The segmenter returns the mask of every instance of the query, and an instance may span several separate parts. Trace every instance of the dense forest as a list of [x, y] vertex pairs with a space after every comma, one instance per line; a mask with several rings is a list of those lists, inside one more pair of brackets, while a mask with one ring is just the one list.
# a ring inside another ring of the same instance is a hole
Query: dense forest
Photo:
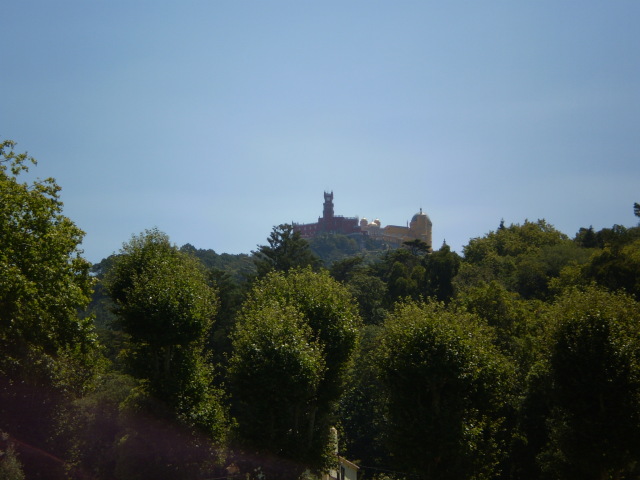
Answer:
[[507, 225], [499, 221], [490, 233], [469, 240], [460, 255], [444, 244], [437, 247], [416, 240], [396, 249], [362, 237], [326, 235], [306, 241], [287, 224], [275, 226], [262, 245], [248, 255], [233, 255], [173, 244], [166, 234], [154, 228], [134, 235], [118, 253], [92, 266], [81, 254], [82, 231], [63, 212], [55, 180], [24, 181], [24, 174], [35, 161], [4, 140], [0, 152], [0, 479], [318, 479], [337, 463], [337, 454], [359, 465], [359, 479], [639, 479], [640, 472], [640, 227], [582, 228], [571, 238], [543, 220]]

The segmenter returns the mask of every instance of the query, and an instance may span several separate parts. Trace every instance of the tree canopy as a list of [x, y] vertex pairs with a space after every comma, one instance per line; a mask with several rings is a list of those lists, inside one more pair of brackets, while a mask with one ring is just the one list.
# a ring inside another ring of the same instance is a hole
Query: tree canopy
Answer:
[[356, 307], [348, 290], [330, 277], [326, 271], [317, 273], [308, 269], [272, 272], [256, 284], [242, 310], [233, 339], [233, 353], [230, 363], [230, 380], [239, 430], [248, 445], [290, 459], [304, 460], [305, 464], [319, 470], [327, 466], [330, 453], [330, 428], [336, 420], [335, 415], [350, 360], [356, 347], [360, 322]]
[[377, 355], [387, 406], [385, 413], [387, 446], [398, 465], [410, 472], [430, 479], [495, 478], [499, 471], [499, 463], [503, 461], [507, 439], [506, 416], [509, 411], [508, 404], [512, 391], [513, 368], [508, 360], [496, 350], [487, 331], [472, 316], [449, 311], [438, 303], [401, 303], [385, 323]]
[[[54, 418], [65, 401], [90, 389], [100, 364], [92, 318], [79, 315], [89, 302], [93, 283], [89, 273], [90, 264], [82, 258], [80, 246], [84, 234], [64, 213], [59, 194], [60, 188], [52, 178], [27, 182], [22, 177], [36, 161], [25, 153], [16, 153], [14, 141], [4, 140], [0, 145], [0, 352], [0, 431], [20, 436], [21, 440], [41, 449], [56, 449], [48, 443], [56, 427]], [[24, 462], [27, 473], [37, 471], [39, 460]]]
[[20, 174], [28, 171], [30, 165], [36, 161], [25, 153], [19, 155], [13, 151], [14, 142], [6, 140], [0, 144], [0, 268], [2, 275], [0, 282], [0, 340], [5, 357], [24, 354], [27, 350], [53, 356], [81, 349], [91, 349], [94, 340], [91, 318], [79, 319], [78, 310], [87, 306], [92, 290], [92, 281], [89, 272], [90, 264], [81, 257], [80, 245], [84, 234], [71, 220], [62, 214], [63, 205], [59, 197], [60, 188], [52, 178], [27, 183], [20, 181]]
[[543, 453], [544, 469], [554, 477], [572, 479], [630, 478], [639, 475], [637, 461], [640, 457], [640, 305], [627, 295], [611, 293], [591, 287], [583, 291], [575, 290], [565, 293], [549, 310], [553, 328], [549, 332], [549, 349], [548, 363], [550, 416], [547, 421], [550, 440]]
[[324, 234], [307, 243], [290, 224], [279, 224], [254, 255], [228, 255], [186, 244], [179, 249], [158, 228], [145, 231], [126, 242], [118, 253], [92, 266], [81, 256], [82, 231], [64, 214], [58, 184], [52, 179], [32, 179], [34, 160], [5, 139], [0, 148], [0, 478], [186, 479], [223, 478], [316, 480], [339, 461], [335, 454], [361, 464], [360, 477], [380, 480], [437, 479], [588, 479], [631, 480], [640, 476], [640, 227], [580, 228], [572, 240], [544, 220], [506, 225], [468, 242], [461, 257], [445, 243], [437, 250], [418, 240], [395, 248], [366, 236]]
[[207, 335], [213, 323], [218, 301], [216, 292], [208, 283], [204, 270], [194, 258], [178, 250], [161, 231], [149, 230], [138, 236], [134, 236], [122, 249], [107, 277], [107, 286], [116, 306], [116, 311], [121, 327], [131, 338], [127, 355], [131, 372], [137, 377], [148, 381], [151, 394], [166, 403], [181, 419], [208, 432], [219, 440], [223, 434], [224, 424], [223, 412], [215, 391], [211, 386], [212, 372], [204, 349]]
[[320, 264], [320, 260], [311, 250], [308, 242], [302, 238], [299, 232], [295, 231], [291, 224], [281, 224], [273, 229], [267, 240], [269, 245], [258, 246], [258, 250], [254, 252], [254, 261], [256, 265], [258, 276], [261, 277], [272, 271], [276, 271], [287, 272], [292, 269], [297, 268], [310, 267], [317, 269]]

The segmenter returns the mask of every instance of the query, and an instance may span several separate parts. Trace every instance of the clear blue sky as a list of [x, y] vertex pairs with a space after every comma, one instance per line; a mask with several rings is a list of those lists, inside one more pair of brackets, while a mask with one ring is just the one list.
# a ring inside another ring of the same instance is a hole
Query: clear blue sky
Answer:
[[420, 207], [432, 218], [434, 247], [445, 241], [458, 251], [471, 239], [495, 230], [503, 218], [507, 224], [542, 218], [572, 237], [580, 227], [636, 226], [632, 205], [640, 199], [640, 1], [321, 1], [93, 1], [37, 0], [5, 2], [2, 8], [0, 97], [0, 137], [12, 139], [40, 161], [35, 174], [55, 177], [61, 186], [66, 214], [85, 231], [85, 257], [94, 262], [115, 252], [133, 235], [153, 226], [167, 233], [173, 242], [230, 253], [248, 253], [265, 242], [273, 226], [287, 222], [314, 222], [322, 212], [323, 190], [334, 190], [336, 214], [380, 219], [382, 223], [404, 225]]

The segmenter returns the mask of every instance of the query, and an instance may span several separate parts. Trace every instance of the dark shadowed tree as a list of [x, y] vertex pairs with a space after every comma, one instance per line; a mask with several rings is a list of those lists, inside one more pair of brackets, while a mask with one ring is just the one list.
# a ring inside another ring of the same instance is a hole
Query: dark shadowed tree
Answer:
[[338, 281], [344, 283], [351, 279], [354, 275], [363, 271], [366, 269], [363, 256], [353, 256], [334, 262], [329, 269], [331, 276]]
[[623, 290], [639, 299], [640, 297], [640, 239], [624, 244], [615, 244], [606, 246], [602, 249], [593, 254], [589, 261], [582, 270], [582, 274], [590, 281], [594, 281], [598, 284], [612, 291], [619, 290]]
[[[274, 303], [263, 308], [243, 312], [233, 336], [233, 352], [229, 367], [240, 445], [262, 455], [287, 460], [269, 475], [283, 478], [296, 477], [312, 455], [310, 451], [313, 437], [316, 406], [320, 381], [324, 373], [325, 365], [321, 348], [301, 313], [295, 307]], [[290, 465], [297, 465], [292, 473]]]
[[403, 243], [406, 248], [409, 248], [413, 255], [417, 255], [429, 253], [431, 250], [431, 245], [419, 239], [413, 239], [415, 240], [406, 241]]
[[488, 283], [480, 283], [459, 292], [456, 296], [455, 302], [456, 306], [478, 316], [494, 329], [494, 342], [502, 352], [517, 361], [524, 376], [532, 363], [536, 358], [536, 348], [539, 325], [535, 320], [535, 308], [537, 304], [523, 300], [517, 293], [508, 291], [500, 282], [493, 281]]
[[162, 402], [175, 417], [206, 432], [214, 440], [221, 440], [224, 430], [224, 416], [217, 391], [211, 386], [212, 371], [204, 347], [218, 307], [217, 292], [209, 285], [205, 270], [196, 259], [178, 250], [161, 231], [150, 230], [133, 238], [124, 245], [106, 279], [107, 286], [115, 304], [120, 326], [131, 338], [127, 351], [128, 364], [133, 375], [148, 382], [148, 391], [152, 397]]
[[287, 272], [294, 268], [303, 268], [309, 266], [316, 270], [320, 265], [320, 260], [311, 250], [308, 242], [302, 238], [299, 232], [295, 231], [292, 225], [288, 224], [281, 224], [273, 229], [267, 240], [268, 245], [258, 246], [258, 250], [253, 253], [257, 271], [258, 277], [262, 277], [272, 271], [276, 271]]
[[550, 333], [550, 351], [548, 363], [550, 418], [546, 421], [549, 428], [549, 441], [540, 458], [545, 472], [552, 478], [569, 479], [610, 479], [637, 478], [640, 473], [638, 462], [640, 456], [640, 306], [628, 296], [588, 288], [583, 291], [569, 291], [550, 309], [549, 315], [554, 323]]
[[490, 336], [471, 315], [447, 311], [441, 304], [411, 303], [399, 304], [395, 311], [386, 322], [380, 340], [377, 360], [387, 404], [385, 415], [386, 444], [397, 468], [428, 479], [458, 479], [462, 478], [493, 479], [499, 475], [501, 462], [505, 460], [505, 449], [508, 443], [507, 418], [512, 387], [513, 368], [492, 344]]
[[456, 252], [452, 252], [449, 246], [444, 242], [442, 247], [425, 258], [426, 291], [426, 295], [435, 297], [438, 301], [449, 301], [454, 295], [453, 279], [457, 274], [459, 270], [461, 262], [461, 258]]
[[[344, 383], [350, 360], [356, 347], [360, 322], [356, 306], [348, 290], [325, 272], [316, 273], [308, 269], [274, 272], [257, 282], [242, 310], [234, 335], [234, 347], [231, 360], [230, 381], [234, 401], [233, 405], [242, 442], [247, 447], [300, 464], [319, 470], [326, 468], [332, 450], [330, 444], [330, 427], [335, 424], [338, 401], [343, 393]], [[281, 418], [270, 416], [275, 405], [280, 407]], [[268, 429], [274, 427], [273, 431], [255, 430], [257, 424]], [[255, 370], [260, 370], [261, 381], [255, 379]]]
[[0, 479], [5, 480], [24, 480], [25, 477], [20, 460], [19, 460], [16, 452], [14, 443], [7, 433], [0, 431]]
[[340, 454], [349, 459], [356, 459], [364, 465], [385, 469], [392, 469], [395, 464], [383, 439], [384, 433], [383, 427], [385, 416], [384, 392], [375, 362], [375, 351], [380, 341], [383, 330], [380, 325], [368, 325], [363, 328], [359, 345], [345, 390], [345, 394], [342, 398], [340, 404]]
[[580, 228], [575, 237], [574, 236], [574, 241], [580, 246], [584, 248], [596, 248], [604, 246], [599, 244], [598, 239], [596, 234], [592, 226], [588, 228]]

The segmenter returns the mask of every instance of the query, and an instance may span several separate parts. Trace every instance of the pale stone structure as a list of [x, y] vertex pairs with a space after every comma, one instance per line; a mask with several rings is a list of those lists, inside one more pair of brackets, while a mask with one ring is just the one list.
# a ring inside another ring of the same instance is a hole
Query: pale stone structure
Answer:
[[413, 216], [411, 222], [405, 227], [393, 225], [389, 225], [382, 227], [379, 218], [369, 223], [366, 218], [360, 219], [360, 227], [362, 231], [372, 238], [380, 240], [398, 246], [407, 241], [417, 240], [421, 240], [431, 247], [432, 245], [432, 223], [429, 217], [421, 210]]

